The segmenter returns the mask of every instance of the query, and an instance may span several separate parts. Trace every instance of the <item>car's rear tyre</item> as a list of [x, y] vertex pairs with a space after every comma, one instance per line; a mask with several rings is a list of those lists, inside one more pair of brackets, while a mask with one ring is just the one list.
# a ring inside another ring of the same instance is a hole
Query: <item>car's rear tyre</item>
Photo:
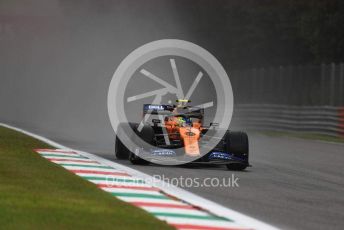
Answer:
[[126, 160], [130, 159], [129, 158], [130, 151], [122, 142], [118, 136], [121, 133], [126, 132], [126, 130], [130, 128], [132, 129], [138, 124], [132, 123], [120, 123], [117, 129], [117, 133], [115, 141], [115, 155], [117, 159]]
[[149, 163], [149, 162], [141, 158], [134, 154], [135, 153], [130, 152], [129, 157], [129, 161], [134, 165], [148, 165]]
[[235, 171], [242, 171], [244, 170], [249, 166], [245, 164], [233, 163], [231, 164], [227, 164], [226, 166], [228, 170]]
[[244, 132], [228, 132], [227, 135], [228, 141], [226, 142], [230, 144], [228, 146], [227, 144], [228, 151], [232, 153], [237, 154], [249, 153], [249, 148], [248, 135]]
[[244, 132], [228, 132], [226, 135], [226, 147], [227, 151], [242, 159], [244, 159], [244, 163], [234, 163], [228, 164], [226, 165], [229, 170], [239, 171], [244, 170], [249, 166], [248, 160], [249, 156], [249, 146], [248, 135]]
[[130, 152], [126, 147], [120, 140], [118, 137], [119, 136], [116, 136], [115, 147], [115, 155], [117, 159], [123, 160], [128, 159], [129, 155], [129, 151]]
[[[148, 144], [153, 145], [154, 139], [154, 131], [152, 127], [148, 125], [144, 125], [140, 132], [138, 131], [136, 131], [136, 136], [133, 138], [137, 145], [138, 146], [143, 147], [145, 146], [140, 146], [138, 139], [140, 139]], [[149, 161], [147, 161], [141, 158], [134, 153], [132, 152], [130, 152], [129, 156], [129, 160], [132, 164], [137, 165], [148, 165], [149, 163]]]

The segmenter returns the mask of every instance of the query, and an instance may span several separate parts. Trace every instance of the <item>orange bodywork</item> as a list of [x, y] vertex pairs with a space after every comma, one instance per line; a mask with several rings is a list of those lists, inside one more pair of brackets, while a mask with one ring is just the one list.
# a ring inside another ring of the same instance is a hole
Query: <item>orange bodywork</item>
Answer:
[[190, 156], [198, 156], [200, 155], [199, 144], [198, 146], [198, 141], [200, 137], [200, 130], [193, 127], [180, 127], [179, 131], [180, 133], [181, 139], [183, 140], [185, 148], [185, 153]]
[[200, 122], [194, 122], [193, 121], [192, 126], [182, 126], [179, 121], [178, 118], [174, 117], [170, 117], [166, 122], [165, 120], [165, 126], [168, 133], [170, 139], [181, 139], [184, 143], [185, 151], [186, 155], [193, 156], [199, 156], [200, 152], [199, 148], [198, 141], [200, 138], [201, 131], [202, 127]]

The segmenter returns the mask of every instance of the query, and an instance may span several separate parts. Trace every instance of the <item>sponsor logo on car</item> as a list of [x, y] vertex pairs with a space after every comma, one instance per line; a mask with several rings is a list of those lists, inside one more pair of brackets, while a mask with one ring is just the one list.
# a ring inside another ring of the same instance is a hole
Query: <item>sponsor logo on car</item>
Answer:
[[175, 151], [167, 149], [159, 149], [157, 150], [153, 150], [151, 151], [152, 155], [159, 156], [176, 156], [176, 155]]
[[186, 132], [186, 135], [189, 136], [195, 136], [195, 133], [191, 132]]
[[160, 105], [149, 105], [148, 108], [150, 110], [164, 110], [164, 106]]
[[213, 152], [209, 155], [209, 159], [218, 159], [227, 160], [231, 160], [232, 158], [232, 154], [221, 152]]

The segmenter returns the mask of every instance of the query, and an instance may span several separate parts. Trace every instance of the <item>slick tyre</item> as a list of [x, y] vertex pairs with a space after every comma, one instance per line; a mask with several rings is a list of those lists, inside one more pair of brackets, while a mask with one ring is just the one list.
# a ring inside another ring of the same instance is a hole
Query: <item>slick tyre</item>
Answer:
[[[134, 138], [134, 140], [138, 138], [140, 138], [140, 139], [148, 144], [149, 144], [153, 145], [154, 139], [154, 131], [152, 127], [148, 125], [144, 125], [141, 131], [136, 131], [136, 135]], [[149, 163], [150, 162], [143, 159], [131, 152], [129, 156], [129, 160], [132, 164], [137, 165], [148, 165]], [[135, 141], [137, 144], [138, 145], [139, 141]], [[137, 146], [139, 147], [143, 147], [144, 146]]]
[[132, 129], [138, 124], [132, 123], [120, 123], [117, 130], [117, 133], [115, 141], [115, 155], [117, 159], [126, 160], [130, 159], [129, 158], [130, 151], [122, 142], [118, 136], [123, 132], [127, 132], [125, 131], [130, 128]]
[[242, 132], [228, 132], [226, 135], [226, 148], [228, 152], [232, 153], [236, 156], [241, 158], [246, 159], [246, 162], [240, 163], [236, 163], [228, 164], [226, 165], [229, 170], [239, 171], [244, 170], [249, 166], [248, 160], [249, 156], [249, 143], [248, 136], [246, 133]]
[[129, 157], [129, 161], [134, 165], [148, 165], [149, 163], [149, 162], [143, 159], [131, 152], [130, 151]]

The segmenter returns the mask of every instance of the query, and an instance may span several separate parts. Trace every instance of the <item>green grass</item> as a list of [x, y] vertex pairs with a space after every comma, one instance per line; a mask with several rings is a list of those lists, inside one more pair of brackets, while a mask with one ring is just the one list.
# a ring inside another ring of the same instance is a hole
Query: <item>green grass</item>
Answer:
[[0, 229], [7, 229], [118, 229], [172, 229], [167, 224], [156, 219], [150, 214], [140, 209], [125, 203], [117, 199], [110, 194], [98, 189], [95, 185], [67, 171], [61, 167], [49, 162], [32, 150], [38, 148], [51, 148], [48, 145], [17, 132], [1, 127], [0, 128]]
[[313, 133], [301, 133], [291, 132], [273, 131], [262, 131], [261, 133], [265, 134], [263, 135], [274, 136], [285, 136], [298, 138], [314, 140], [318, 140], [330, 142], [344, 143], [344, 137], [336, 137], [328, 135]]

